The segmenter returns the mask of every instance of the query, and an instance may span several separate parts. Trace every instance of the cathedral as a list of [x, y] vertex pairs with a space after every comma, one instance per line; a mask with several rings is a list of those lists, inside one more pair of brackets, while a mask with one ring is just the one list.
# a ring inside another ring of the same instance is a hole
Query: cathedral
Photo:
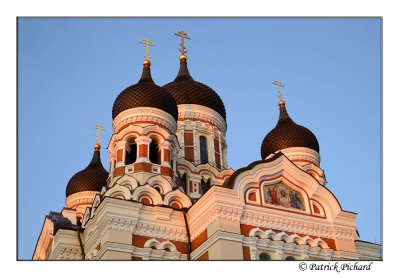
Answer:
[[[276, 106], [277, 124], [265, 137], [260, 148], [261, 159], [236, 170], [228, 168], [226, 139], [227, 125], [224, 103], [216, 92], [208, 86], [195, 80], [190, 74], [184, 41], [188, 36], [183, 31], [175, 34], [181, 38], [181, 52], [179, 70], [175, 79], [164, 86], [156, 85], [151, 76], [151, 63], [148, 57], [148, 47], [153, 45], [145, 39], [146, 52], [142, 74], [138, 82], [124, 89], [115, 99], [112, 110], [112, 134], [108, 147], [108, 172], [101, 163], [99, 139], [94, 146], [93, 157], [85, 169], [73, 175], [66, 186], [65, 208], [60, 212], [50, 212], [45, 218], [32, 259], [37, 260], [379, 260], [380, 245], [360, 240], [356, 225], [356, 213], [343, 210], [338, 200], [326, 185], [324, 170], [320, 166], [319, 142], [311, 131], [291, 118], [281, 93], [282, 83], [275, 81], [280, 99]], [[98, 134], [103, 127], [97, 124]]]

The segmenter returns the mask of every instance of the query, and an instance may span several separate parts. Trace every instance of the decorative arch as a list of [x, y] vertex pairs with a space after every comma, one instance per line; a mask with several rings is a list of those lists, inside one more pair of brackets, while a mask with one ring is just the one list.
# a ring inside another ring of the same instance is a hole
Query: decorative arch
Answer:
[[311, 206], [311, 210], [313, 215], [315, 215], [325, 217], [325, 214], [324, 209], [319, 202], [318, 202], [314, 200], [310, 200]]
[[259, 188], [255, 187], [254, 188], [250, 188], [246, 190], [245, 197], [245, 202], [249, 204], [255, 204], [259, 205], [260, 203], [260, 193]]
[[314, 239], [313, 239], [307, 235], [308, 236], [300, 237], [300, 236], [296, 234], [288, 235], [288, 234], [284, 232], [276, 233], [270, 229], [266, 231], [262, 230], [258, 227], [252, 229], [249, 233], [250, 238], [251, 237], [257, 237], [261, 239], [279, 240], [283, 241], [287, 243], [294, 243], [300, 245], [307, 245], [311, 247], [319, 247], [322, 249], [328, 249], [330, 248], [326, 242], [320, 238]]
[[256, 227], [257, 228], [253, 228], [251, 231], [250, 229], [249, 236], [254, 237], [266, 238], [265, 237], [265, 235], [264, 230], [263, 232], [260, 228]]
[[322, 249], [329, 249], [329, 247], [327, 243], [323, 240], [319, 238], [318, 238], [314, 240], [316, 246], [320, 247]]
[[168, 240], [161, 242], [154, 238], [152, 238], [145, 242], [144, 247], [145, 248], [153, 248], [159, 250], [163, 250], [168, 249], [172, 252], [178, 251], [175, 245], [171, 242]]
[[119, 185], [128, 188], [130, 191], [134, 189], [138, 186], [138, 184], [137, 180], [132, 177], [131, 177], [128, 175], [124, 175], [115, 182], [115, 185]]
[[173, 243], [168, 240], [167, 241], [163, 241], [160, 245], [160, 249], [167, 249], [167, 248], [172, 252], [173, 252], [177, 251], [176, 247]]
[[152, 187], [158, 186], [162, 188], [161, 193], [162, 194], [172, 191], [172, 187], [170, 183], [166, 178], [161, 175], [154, 175], [147, 180], [147, 184], [148, 184]]
[[147, 184], [143, 186], [138, 186], [134, 191], [131, 196], [132, 200], [137, 201], [143, 196], [147, 196], [152, 199], [152, 204], [156, 205], [161, 204], [163, 203], [162, 198], [160, 194], [157, 190], [153, 188], [148, 184]]
[[115, 186], [105, 192], [104, 196], [115, 198], [123, 199], [128, 200], [130, 199], [131, 193], [129, 189], [127, 187], [123, 186]]
[[184, 208], [189, 208], [192, 204], [188, 196], [179, 190], [176, 189], [176, 190], [168, 192], [164, 197], [163, 204], [169, 206], [170, 206], [173, 201], [176, 201], [180, 203]]
[[145, 242], [144, 247], [145, 248], [150, 248], [155, 247], [155, 249], [159, 250], [161, 245], [161, 243], [157, 240], [154, 238], [152, 238]]
[[285, 243], [290, 243], [291, 241], [289, 235], [288, 236], [285, 232], [281, 232], [276, 235], [276, 236], [278, 240], [281, 240], [287, 242]]

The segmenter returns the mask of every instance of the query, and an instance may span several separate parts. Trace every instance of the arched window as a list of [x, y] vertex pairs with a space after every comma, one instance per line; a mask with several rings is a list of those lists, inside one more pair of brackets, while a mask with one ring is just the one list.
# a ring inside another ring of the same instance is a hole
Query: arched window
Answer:
[[160, 164], [160, 154], [159, 150], [158, 143], [155, 139], [153, 139], [150, 144], [150, 153], [149, 158], [152, 163], [156, 164]]
[[262, 261], [270, 261], [271, 259], [270, 255], [266, 253], [261, 253], [259, 256], [259, 260]]
[[126, 165], [131, 164], [135, 162], [137, 157], [137, 145], [134, 138], [131, 138], [127, 143], [126, 149], [125, 162]]
[[207, 144], [207, 140], [205, 136], [200, 136], [199, 141], [200, 139], [200, 156], [201, 164], [205, 164], [208, 163], [208, 155]]
[[204, 181], [202, 178], [201, 183], [201, 190], [202, 192], [200, 193], [204, 194], [209, 190], [211, 182], [210, 183], [210, 179], [207, 180], [209, 181]]
[[183, 189], [184, 192], [187, 193], [187, 174], [185, 173], [181, 176], [180, 181], [181, 179], [181, 185]]
[[287, 261], [294, 261], [297, 259], [293, 258], [295, 257], [290, 256], [286, 257], [285, 261], [286, 260]]

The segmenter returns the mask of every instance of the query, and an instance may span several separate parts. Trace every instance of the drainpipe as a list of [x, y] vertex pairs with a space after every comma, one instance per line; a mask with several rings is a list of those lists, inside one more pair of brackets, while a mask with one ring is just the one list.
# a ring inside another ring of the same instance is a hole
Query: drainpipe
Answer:
[[182, 210], [185, 222], [186, 229], [187, 233], [188, 243], [188, 252], [187, 256], [189, 261], [191, 260], [190, 255], [192, 251], [191, 241], [190, 238], [190, 234], [187, 218], [187, 213], [188, 209], [187, 208], [183, 208]]
[[83, 244], [82, 245], [81, 233], [83, 230], [83, 229], [79, 227], [77, 231], [79, 241], [81, 249], [82, 255], [82, 260], [85, 260], [85, 256], [86, 258], [85, 254]]

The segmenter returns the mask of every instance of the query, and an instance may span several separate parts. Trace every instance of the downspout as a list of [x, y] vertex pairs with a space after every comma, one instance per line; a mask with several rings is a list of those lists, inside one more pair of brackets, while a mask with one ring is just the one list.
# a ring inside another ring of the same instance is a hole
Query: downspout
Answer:
[[84, 248], [82, 242], [81, 235], [81, 231], [83, 231], [83, 229], [79, 227], [77, 231], [79, 241], [81, 249], [82, 255], [82, 260], [85, 260], [86, 255], [85, 254]]
[[187, 213], [188, 209], [187, 208], [183, 208], [182, 210], [185, 222], [186, 229], [188, 241], [188, 252], [187, 257], [189, 261], [191, 260], [190, 253], [192, 252], [192, 248], [191, 244], [190, 235], [189, 227], [187, 219]]

